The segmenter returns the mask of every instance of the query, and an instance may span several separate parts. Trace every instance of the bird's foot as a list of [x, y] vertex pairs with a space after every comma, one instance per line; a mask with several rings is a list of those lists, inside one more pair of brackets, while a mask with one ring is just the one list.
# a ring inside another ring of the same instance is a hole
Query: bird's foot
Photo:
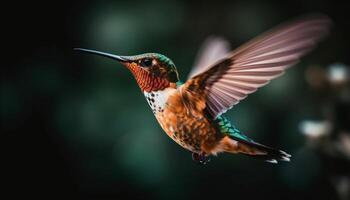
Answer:
[[199, 164], [204, 165], [210, 161], [210, 158], [203, 153], [197, 154], [199, 153], [192, 153], [192, 159], [195, 161]]

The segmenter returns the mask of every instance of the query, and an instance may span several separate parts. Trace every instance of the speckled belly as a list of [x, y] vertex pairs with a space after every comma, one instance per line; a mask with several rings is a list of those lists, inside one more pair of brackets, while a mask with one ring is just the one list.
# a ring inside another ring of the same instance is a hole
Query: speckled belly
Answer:
[[167, 103], [164, 108], [162, 112], [157, 112], [156, 117], [161, 126], [168, 136], [172, 138], [176, 142], [183, 147], [193, 152], [200, 153], [209, 153], [211, 149], [215, 146], [220, 139], [221, 138], [217, 131], [210, 122], [200, 111], [190, 109], [184, 105], [183, 101], [176, 96], [173, 96]]

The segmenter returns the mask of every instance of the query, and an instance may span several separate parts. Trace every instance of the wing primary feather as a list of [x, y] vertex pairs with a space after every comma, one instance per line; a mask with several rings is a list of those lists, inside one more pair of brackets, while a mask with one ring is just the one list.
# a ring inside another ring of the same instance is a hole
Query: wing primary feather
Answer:
[[[264, 33], [236, 49], [223, 58], [222, 56], [218, 56], [220, 62], [213, 63], [212, 66], [195, 67], [194, 71], [190, 74], [191, 79], [181, 86], [183, 88], [191, 88], [191, 90], [199, 92], [205, 95], [207, 108], [208, 112], [215, 118], [230, 109], [249, 94], [254, 92], [259, 88], [267, 84], [273, 79], [283, 75], [286, 69], [298, 63], [301, 57], [313, 49], [316, 45], [329, 31], [331, 20], [327, 17], [323, 15], [313, 15], [315, 16], [304, 17], [289, 23], [280, 25], [276, 28]], [[219, 49], [228, 50], [222, 46], [218, 45]]]

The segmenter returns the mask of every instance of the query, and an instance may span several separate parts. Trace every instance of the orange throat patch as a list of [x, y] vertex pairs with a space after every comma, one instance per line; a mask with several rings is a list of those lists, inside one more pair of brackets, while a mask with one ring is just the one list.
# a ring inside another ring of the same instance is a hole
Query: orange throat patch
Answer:
[[148, 71], [139, 67], [136, 63], [126, 63], [125, 66], [130, 70], [137, 82], [142, 92], [148, 92], [162, 90], [166, 88], [171, 86], [171, 84], [166, 78], [162, 78], [154, 75]]

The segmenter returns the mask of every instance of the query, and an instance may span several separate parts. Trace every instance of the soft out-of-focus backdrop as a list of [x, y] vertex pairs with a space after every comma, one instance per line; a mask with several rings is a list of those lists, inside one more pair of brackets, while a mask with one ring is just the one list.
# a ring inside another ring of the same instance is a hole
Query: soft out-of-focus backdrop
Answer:
[[[120, 1], [55, 1], [15, 3], [2, 7], [9, 11], [3, 18], [2, 30], [5, 34], [2, 45], [3, 54], [1, 76], [1, 140], [3, 149], [1, 158], [3, 190], [13, 195], [42, 196], [50, 198], [59, 196], [72, 197], [95, 197], [155, 199], [312, 199], [348, 199], [350, 190], [349, 79], [350, 26], [348, 17], [349, 7], [346, 2], [303, 0], [277, 1], [246, 0], [201, 2], [180, 0]], [[293, 155], [292, 162], [275, 165], [242, 156], [224, 155], [215, 156], [207, 166], [200, 166], [192, 162], [190, 153], [178, 146], [166, 136], [158, 125], [130, 73], [112, 60], [73, 52], [72, 47], [85, 47], [125, 55], [147, 52], [158, 52], [169, 56], [176, 63], [182, 79], [186, 78], [198, 49], [205, 38], [212, 35], [227, 37], [234, 47], [280, 23], [310, 12], [319, 12], [329, 15], [334, 22], [331, 34], [310, 54], [283, 76], [250, 96], [226, 114], [242, 131], [258, 141], [285, 150]]]

